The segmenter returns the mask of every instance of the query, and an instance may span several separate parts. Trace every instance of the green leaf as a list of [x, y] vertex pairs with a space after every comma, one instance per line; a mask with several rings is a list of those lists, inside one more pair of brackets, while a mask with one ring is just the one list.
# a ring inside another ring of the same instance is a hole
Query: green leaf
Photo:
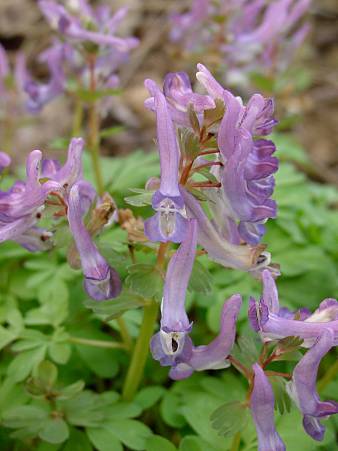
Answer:
[[212, 279], [211, 275], [207, 269], [197, 260], [195, 260], [193, 268], [189, 282], [189, 290], [193, 291], [207, 295], [211, 293], [212, 289]]
[[275, 409], [279, 411], [280, 414], [284, 414], [286, 412], [290, 412], [291, 408], [291, 401], [286, 391], [286, 381], [280, 376], [269, 376], [269, 380], [273, 389], [275, 401]]
[[146, 451], [176, 451], [177, 449], [172, 443], [163, 437], [157, 435], [153, 435], [147, 440], [146, 445]]
[[180, 443], [179, 450], [180, 451], [204, 451], [203, 446], [203, 444], [199, 438], [194, 436], [185, 436]]
[[34, 377], [38, 380], [39, 385], [40, 385], [47, 391], [49, 391], [55, 384], [57, 379], [58, 373], [57, 367], [52, 363], [46, 360], [43, 360], [37, 367], [35, 371]]
[[17, 333], [0, 325], [0, 349], [2, 349], [17, 338]]
[[36, 349], [31, 350], [23, 352], [16, 356], [11, 362], [8, 368], [8, 377], [13, 378], [13, 381], [18, 382], [24, 380], [32, 371], [45, 357], [47, 346], [43, 346]]
[[82, 391], [84, 389], [85, 385], [84, 381], [80, 380], [63, 388], [58, 390], [58, 399], [61, 400], [66, 400], [72, 398]]
[[76, 349], [82, 360], [91, 371], [98, 376], [104, 378], [110, 378], [114, 377], [117, 373], [118, 369], [118, 364], [116, 360], [114, 350], [81, 345], [76, 345]]
[[22, 428], [33, 427], [39, 430], [45, 423], [48, 418], [48, 412], [41, 407], [30, 405], [25, 405], [23, 406], [18, 406], [11, 409], [6, 412], [3, 423], [6, 427], [13, 428]]
[[152, 197], [155, 191], [151, 191], [143, 189], [137, 189], [133, 188], [135, 189], [128, 189], [138, 194], [131, 196], [129, 196], [124, 198], [125, 202], [133, 206], [140, 207], [142, 207], [147, 206], [152, 204]]
[[99, 451], [124, 451], [121, 443], [111, 431], [107, 428], [87, 428], [86, 431], [89, 438], [91, 442], [95, 447]]
[[69, 344], [65, 343], [51, 343], [48, 349], [49, 354], [52, 360], [57, 363], [60, 364], [66, 364], [68, 361], [71, 355], [71, 347]]
[[130, 290], [142, 296], [146, 299], [148, 299], [160, 294], [162, 290], [163, 280], [161, 275], [157, 268], [152, 265], [139, 263], [132, 265], [127, 268], [129, 273], [125, 281], [126, 285], [130, 288]]
[[46, 422], [42, 430], [40, 431], [39, 436], [41, 439], [49, 443], [55, 444], [62, 443], [69, 437], [69, 430], [67, 425], [63, 419], [59, 418], [49, 418]]
[[123, 290], [121, 294], [115, 299], [99, 303], [90, 299], [85, 300], [84, 305], [88, 308], [92, 309], [96, 314], [102, 315], [106, 318], [112, 319], [116, 318], [120, 316], [125, 312], [132, 309], [138, 308], [144, 305], [145, 301], [143, 297], [135, 293], [131, 292], [127, 290]]
[[248, 420], [248, 410], [246, 406], [242, 402], [238, 401], [232, 401], [234, 402], [225, 403], [212, 413], [210, 419], [212, 423], [213, 428], [217, 430], [219, 435], [232, 437], [234, 435], [238, 432], [245, 428]]
[[92, 451], [92, 447], [87, 436], [84, 432], [80, 430], [75, 428], [71, 428], [70, 431], [70, 435], [68, 440], [64, 447], [63, 446], [62, 451]]
[[179, 428], [183, 427], [186, 423], [185, 419], [180, 410], [181, 408], [181, 403], [179, 394], [170, 391], [165, 393], [163, 400], [160, 407], [161, 411], [161, 415], [166, 424], [174, 428]]
[[139, 391], [135, 397], [134, 401], [141, 406], [143, 410], [148, 409], [154, 405], [161, 399], [165, 392], [164, 388], [160, 386], [151, 386], [143, 388]]
[[144, 424], [138, 421], [130, 419], [123, 420], [116, 420], [113, 422], [106, 423], [106, 425], [113, 434], [126, 446], [133, 450], [144, 450], [146, 445], [146, 441], [151, 434], [151, 430]]

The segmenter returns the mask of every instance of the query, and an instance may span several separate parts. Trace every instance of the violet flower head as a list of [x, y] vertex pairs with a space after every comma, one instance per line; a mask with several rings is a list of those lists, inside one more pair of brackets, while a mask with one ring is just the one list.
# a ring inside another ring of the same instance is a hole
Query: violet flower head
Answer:
[[210, 12], [210, 0], [193, 0], [191, 11], [183, 14], [174, 14], [171, 19], [172, 23], [172, 27], [171, 31], [170, 36], [173, 41], [179, 41], [190, 31], [200, 29], [201, 32], [201, 26], [205, 19], [208, 19]]
[[261, 366], [256, 363], [252, 366], [254, 373], [254, 384], [250, 399], [251, 413], [256, 429], [258, 441], [258, 451], [285, 451], [286, 448], [275, 427], [274, 416], [274, 394], [270, 383]]
[[316, 342], [301, 359], [294, 369], [292, 379], [287, 386], [288, 392], [290, 396], [295, 402], [303, 415], [303, 425], [306, 432], [314, 439], [320, 441], [324, 439], [325, 427], [321, 424], [320, 419], [325, 418], [333, 414], [338, 413], [338, 403], [334, 401], [320, 401], [316, 388], [316, 382], [319, 364], [321, 360], [334, 345], [335, 339], [333, 331], [329, 328], [324, 330], [318, 338]]
[[21, 60], [20, 67], [20, 76], [19, 78], [22, 86], [22, 90], [26, 93], [27, 98], [26, 103], [27, 110], [32, 114], [37, 113], [48, 103], [63, 93], [65, 88], [66, 80], [63, 67], [66, 57], [66, 45], [60, 44], [54, 45], [40, 55], [40, 61], [44, 62], [47, 64], [50, 74], [50, 80], [46, 83], [41, 83], [33, 79], [27, 70], [24, 59]]
[[185, 236], [188, 222], [185, 216], [184, 201], [179, 188], [179, 160], [180, 156], [178, 143], [175, 129], [166, 100], [163, 94], [157, 86], [152, 80], [146, 80], [145, 85], [153, 96], [155, 100], [158, 146], [160, 157], [161, 176], [160, 187], [154, 194], [152, 200], [152, 206], [157, 213], [145, 222], [145, 235], [152, 241], [159, 241], [164, 242], [171, 241], [181, 243]]
[[334, 345], [338, 345], [338, 302], [334, 299], [326, 299], [322, 301], [317, 310], [312, 314], [305, 309], [293, 313], [279, 306], [278, 294], [275, 282], [269, 272], [265, 270], [262, 275], [263, 283], [263, 295], [258, 303], [252, 297], [249, 302], [249, 310], [248, 315], [253, 329], [259, 333], [264, 341], [276, 340], [292, 336], [297, 336], [304, 340], [302, 346], [307, 347], [311, 347], [324, 330], [331, 329], [334, 335]]
[[234, 344], [236, 335], [236, 323], [242, 303], [241, 296], [237, 294], [228, 299], [223, 306], [220, 323], [220, 333], [212, 342], [207, 345], [196, 346], [192, 346], [192, 351], [190, 357], [182, 359], [176, 365], [172, 366], [169, 374], [171, 378], [177, 380], [189, 377], [194, 371], [215, 370], [223, 369], [229, 367], [231, 363], [226, 359], [230, 354]]
[[137, 46], [139, 41], [133, 37], [122, 38], [115, 36], [117, 26], [124, 17], [126, 13], [125, 9], [118, 11], [115, 15], [111, 15], [107, 8], [99, 8], [96, 10], [90, 7], [89, 3], [85, 0], [72, 1], [71, 8], [67, 8], [52, 0], [40, 0], [39, 5], [42, 12], [49, 22], [52, 27], [57, 28], [60, 33], [74, 42], [86, 43], [86, 42], [105, 47], [113, 47], [120, 51], [127, 51]]
[[7, 153], [0, 151], [0, 175], [2, 171], [11, 164], [11, 159], [9, 155]]
[[96, 194], [94, 189], [88, 182], [80, 181], [73, 185], [69, 193], [68, 208], [68, 218], [70, 229], [74, 238], [80, 257], [84, 275], [84, 287], [89, 296], [98, 301], [107, 300], [118, 296], [121, 290], [121, 282], [118, 273], [112, 268], [109, 265], [99, 252], [83, 222], [83, 217], [87, 212]]
[[278, 168], [278, 160], [272, 156], [275, 150], [274, 142], [263, 139], [253, 139], [258, 135], [262, 136], [271, 133], [276, 121], [273, 117], [274, 108], [272, 99], [265, 99], [259, 94], [253, 95], [246, 106], [243, 106], [241, 99], [233, 96], [229, 91], [224, 90], [203, 65], [199, 64], [197, 78], [204, 86], [212, 97], [224, 101], [226, 111], [219, 127], [217, 139], [223, 165], [219, 172], [219, 177], [222, 184], [224, 196], [224, 203], [227, 207], [227, 217], [237, 225], [240, 238], [252, 245], [258, 244], [265, 232], [264, 224], [268, 218], [276, 217], [276, 202], [270, 198], [274, 189], [274, 179], [273, 174]]
[[186, 235], [179, 248], [171, 259], [168, 266], [165, 281], [161, 310], [161, 324], [160, 331], [152, 338], [151, 345], [151, 349], [154, 359], [159, 360], [162, 366], [174, 365], [177, 362], [190, 357], [192, 348], [192, 344], [189, 335], [192, 326], [189, 322], [185, 309], [185, 305], [186, 293], [195, 257], [197, 241], [197, 224], [195, 220], [188, 221], [188, 227]]

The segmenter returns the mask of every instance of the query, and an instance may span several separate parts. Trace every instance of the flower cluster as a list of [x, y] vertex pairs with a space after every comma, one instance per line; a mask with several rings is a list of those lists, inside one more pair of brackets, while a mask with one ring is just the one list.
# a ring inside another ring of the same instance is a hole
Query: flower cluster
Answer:
[[[95, 190], [89, 182], [83, 180], [82, 169], [82, 155], [84, 144], [82, 138], [73, 138], [69, 146], [67, 160], [63, 166], [57, 160], [43, 159], [41, 151], [35, 150], [28, 155], [26, 166], [26, 181], [17, 180], [9, 190], [0, 192], [0, 242], [11, 240], [15, 241], [31, 252], [48, 250], [52, 248], [54, 232], [64, 219], [68, 220], [70, 230], [73, 236], [80, 259], [84, 275], [84, 285], [88, 294], [96, 300], [103, 300], [112, 298], [118, 295], [121, 289], [121, 285], [118, 274], [108, 264], [99, 252], [92, 239], [90, 232], [84, 224], [84, 218], [95, 201], [97, 197]], [[38, 223], [51, 218], [50, 227], [41, 227]], [[2, 167], [9, 162], [1, 152], [1, 163]], [[114, 211], [113, 203], [111, 202], [110, 217]], [[101, 229], [106, 224], [102, 222]], [[106, 222], [110, 221], [108, 215]], [[102, 200], [98, 199], [99, 205]]]
[[[116, 88], [120, 82], [116, 73], [117, 69], [128, 60], [129, 51], [138, 45], [138, 39], [133, 37], [124, 38], [116, 36], [117, 29], [127, 14], [127, 8], [121, 8], [115, 14], [111, 13], [109, 6], [103, 5], [94, 8], [85, 0], [80, 0], [68, 2], [64, 6], [61, 1], [47, 0], [40, 0], [38, 4], [42, 13], [57, 34], [50, 47], [44, 50], [38, 57], [38, 61], [46, 65], [50, 75], [48, 82], [38, 82], [32, 77], [27, 68], [24, 56], [20, 54], [16, 68], [15, 83], [28, 112], [33, 114], [38, 112], [48, 103], [63, 93], [72, 89], [71, 79], [79, 84], [78, 89], [90, 89], [91, 78], [95, 80], [95, 89], [107, 90]], [[0, 92], [6, 90], [3, 81], [9, 70], [4, 50], [0, 47]]]
[[[211, 259], [227, 267], [255, 272], [270, 263], [269, 254], [264, 252], [264, 245], [259, 244], [265, 232], [264, 224], [267, 219], [276, 217], [276, 204], [271, 198], [274, 187], [274, 173], [278, 168], [278, 160], [272, 156], [275, 150], [273, 142], [262, 138], [270, 133], [276, 121], [273, 117], [274, 107], [272, 99], [266, 99], [258, 94], [253, 95], [245, 107], [240, 97], [234, 96], [220, 85], [203, 65], [199, 64], [196, 76], [208, 93], [203, 95], [193, 92], [188, 76], [184, 73], [170, 73], [165, 78], [163, 92], [151, 79], [144, 82], [152, 97], [145, 101], [146, 107], [156, 112], [158, 146], [160, 155], [161, 177], [158, 188], [152, 196], [152, 205], [157, 214], [145, 222], [145, 233], [151, 241], [165, 241], [182, 242], [186, 236], [189, 218], [196, 219], [198, 226], [198, 242], [206, 251]], [[200, 188], [201, 195], [205, 194], [206, 203], [215, 216], [210, 220], [198, 200], [199, 195], [194, 188]], [[200, 172], [207, 177], [207, 182], [198, 182], [195, 178]]]
[[304, 40], [309, 30], [309, 24], [301, 21], [311, 5], [311, 0], [277, 0], [269, 2], [265, 0], [222, 0], [218, 3], [207, 0], [193, 0], [191, 10], [186, 13], [173, 15], [172, 20], [171, 37], [172, 41], [182, 43], [189, 52], [199, 52], [207, 50], [211, 54], [220, 52], [228, 70], [227, 74], [228, 80], [235, 77], [237, 81], [244, 78], [245, 72], [277, 71], [284, 70], [296, 51]]
[[[273, 100], [254, 94], [245, 106], [242, 100], [223, 88], [203, 65], [199, 64], [196, 77], [205, 90], [206, 94], [194, 93], [186, 73], [171, 73], [166, 76], [162, 91], [152, 79], [145, 82], [151, 96], [145, 103], [146, 107], [156, 113], [157, 137], [161, 171], [160, 180], [150, 179], [146, 189], [153, 189], [152, 204], [155, 214], [145, 221], [145, 233], [149, 240], [160, 242], [162, 247], [171, 242], [180, 244], [170, 260], [167, 268], [162, 301], [160, 330], [151, 339], [151, 354], [161, 365], [170, 367], [169, 377], [176, 380], [190, 377], [194, 371], [224, 369], [232, 364], [247, 377], [249, 384], [248, 404], [256, 427], [260, 451], [284, 451], [285, 446], [275, 427], [274, 418], [274, 393], [268, 376], [281, 374], [266, 369], [267, 365], [285, 351], [281, 347], [284, 339], [295, 339], [298, 347], [310, 348], [296, 366], [286, 386], [287, 392], [302, 412], [304, 429], [314, 440], [322, 440], [325, 429], [319, 419], [338, 412], [338, 404], [333, 401], [321, 402], [315, 387], [318, 369], [321, 360], [330, 349], [338, 344], [338, 302], [333, 299], [325, 299], [312, 315], [306, 308], [294, 313], [280, 307], [275, 280], [278, 270], [270, 265], [270, 257], [261, 243], [267, 219], [276, 217], [276, 203], [271, 198], [274, 188], [274, 174], [278, 168], [278, 161], [273, 155], [276, 145], [265, 137], [270, 134], [275, 125]], [[193, 324], [189, 319], [185, 306], [186, 294], [199, 244], [212, 260], [228, 268], [250, 271], [263, 282], [263, 295], [259, 302], [250, 298], [248, 316], [253, 329], [261, 336], [264, 346], [258, 361], [249, 367], [232, 356], [236, 335], [236, 324], [242, 303], [241, 295], [236, 294], [224, 302], [221, 314], [219, 335], [207, 345], [195, 346], [190, 336]], [[271, 344], [276, 347], [268, 358], [266, 354]]]

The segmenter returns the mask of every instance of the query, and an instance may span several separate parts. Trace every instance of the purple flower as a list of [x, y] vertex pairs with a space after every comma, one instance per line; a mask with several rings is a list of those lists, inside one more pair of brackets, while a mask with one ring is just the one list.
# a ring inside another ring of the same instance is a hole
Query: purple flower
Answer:
[[236, 321], [241, 305], [241, 296], [235, 295], [224, 304], [221, 320], [221, 328], [219, 336], [207, 346], [194, 346], [189, 335], [192, 327], [185, 310], [185, 297], [194, 261], [197, 241], [197, 222], [191, 218], [185, 239], [169, 262], [165, 282], [161, 313], [161, 330], [151, 339], [151, 351], [154, 359], [159, 360], [162, 366], [171, 366], [170, 377], [174, 379], [182, 379], [188, 377], [195, 371], [200, 371], [210, 369], [220, 369], [229, 366], [227, 358], [233, 346], [236, 333]]
[[160, 188], [154, 194], [152, 200], [152, 206], [157, 213], [145, 222], [145, 235], [152, 241], [159, 241], [164, 242], [168, 241], [181, 242], [185, 236], [188, 222], [185, 216], [184, 203], [179, 186], [179, 159], [180, 157], [178, 143], [175, 128], [168, 107], [166, 100], [163, 94], [152, 80], [146, 80], [145, 84], [149, 91], [154, 96], [157, 126], [158, 147], [160, 156], [161, 176]]
[[67, 160], [64, 167], [54, 160], [42, 160], [42, 153], [38, 150], [32, 151], [27, 158], [26, 169], [27, 176], [26, 181], [16, 181], [12, 187], [6, 192], [0, 192], [0, 241], [13, 240], [32, 252], [46, 249], [52, 245], [50, 232], [36, 226], [44, 213], [47, 197], [56, 193], [63, 201], [63, 206], [67, 206], [69, 189], [82, 177], [82, 164], [81, 159], [84, 144], [82, 138], [73, 138], [69, 146]]
[[281, 438], [277, 432], [275, 427], [274, 416], [274, 394], [270, 383], [262, 368], [256, 363], [252, 366], [254, 373], [254, 384], [250, 399], [251, 413], [256, 429], [258, 441], [258, 451], [285, 451], [286, 448]]
[[[167, 101], [168, 107], [173, 121], [179, 126], [190, 128], [191, 126], [188, 111], [190, 105], [196, 113], [200, 121], [202, 121], [204, 110], [212, 109], [215, 108], [215, 101], [209, 96], [196, 93], [193, 92], [188, 74], [184, 72], [177, 72], [173, 73], [168, 73], [165, 77], [163, 87], [163, 93]], [[155, 112], [155, 100], [153, 96], [145, 100], [145, 107]]]
[[334, 401], [320, 401], [316, 388], [316, 382], [319, 364], [321, 360], [326, 354], [335, 344], [335, 333], [329, 328], [323, 330], [316, 342], [301, 359], [294, 369], [292, 380], [287, 384], [288, 393], [295, 402], [303, 414], [303, 425], [306, 432], [314, 439], [320, 441], [324, 439], [325, 427], [321, 424], [320, 419], [338, 413], [338, 403]]
[[187, 13], [179, 15], [180, 14], [174, 14], [172, 17], [172, 28], [170, 36], [173, 41], [178, 41], [182, 39], [185, 35], [187, 31], [199, 29], [201, 32], [202, 30], [201, 25], [205, 19], [208, 19], [210, 12], [210, 0], [193, 0], [191, 11]]
[[61, 5], [52, 0], [40, 0], [39, 5], [42, 12], [53, 27], [58, 29], [60, 33], [69, 38], [75, 42], [90, 43], [100, 46], [115, 47], [117, 50], [125, 52], [137, 46], [139, 41], [135, 37], [121, 38], [114, 36], [117, 26], [126, 14], [127, 10], [123, 9], [117, 12], [115, 15], [111, 16], [107, 8], [95, 10], [93, 10], [85, 0], [74, 2], [72, 11], [67, 9]]
[[171, 369], [169, 374], [171, 378], [177, 380], [187, 378], [195, 371], [214, 370], [227, 368], [230, 364], [227, 358], [231, 352], [235, 341], [236, 333], [236, 322], [242, 303], [241, 296], [237, 294], [228, 299], [223, 306], [220, 323], [220, 334], [209, 344], [196, 347], [192, 345], [192, 350], [190, 356], [181, 360], [175, 365]]
[[252, 328], [256, 331], [260, 333], [264, 341], [276, 340], [292, 336], [297, 336], [304, 340], [303, 347], [311, 347], [324, 330], [331, 329], [334, 335], [334, 344], [338, 345], [338, 302], [334, 299], [326, 299], [322, 301], [317, 310], [312, 314], [302, 311], [293, 314], [284, 308], [280, 309], [279, 305], [278, 294], [275, 283], [269, 271], [264, 270], [262, 275], [263, 283], [263, 295], [258, 303], [252, 297], [249, 302], [249, 311], [248, 313]]
[[5, 168], [9, 166], [11, 162], [11, 158], [10, 157], [7, 153], [0, 151], [0, 175]]
[[272, 156], [275, 150], [274, 142], [263, 139], [254, 139], [255, 136], [270, 134], [276, 122], [273, 116], [274, 107], [272, 99], [266, 99], [258, 94], [253, 95], [246, 106], [243, 106], [241, 99], [235, 97], [228, 91], [224, 90], [203, 65], [199, 64], [197, 77], [212, 97], [224, 100], [226, 111], [219, 127], [217, 140], [223, 165], [219, 172], [219, 176], [224, 193], [224, 203], [227, 207], [227, 215], [229, 219], [238, 225], [239, 236], [246, 242], [253, 245], [258, 244], [265, 232], [264, 224], [268, 218], [276, 217], [276, 203], [270, 198], [274, 189], [274, 179], [273, 174], [278, 168], [278, 160]]
[[171, 259], [169, 263], [166, 275], [161, 310], [161, 326], [160, 330], [153, 338], [151, 342], [151, 349], [154, 358], [160, 361], [161, 365], [172, 365], [184, 358], [190, 357], [191, 351], [191, 342], [189, 335], [192, 326], [189, 321], [185, 309], [185, 304], [186, 292], [195, 257], [197, 241], [197, 224], [195, 220], [188, 221], [188, 227], [186, 235], [179, 248]]
[[19, 78], [21, 83], [22, 89], [26, 94], [28, 98], [26, 102], [27, 110], [31, 113], [37, 113], [48, 103], [64, 92], [66, 81], [63, 66], [66, 57], [67, 45], [58, 44], [53, 46], [47, 51], [43, 52], [40, 56], [40, 61], [44, 62], [47, 64], [50, 74], [50, 80], [46, 83], [40, 83], [32, 79], [25, 66], [25, 61], [21, 59], [20, 70], [20, 74]]
[[188, 216], [196, 219], [198, 224], [198, 242], [207, 252], [210, 259], [228, 268], [239, 269], [245, 271], [249, 271], [254, 274], [258, 273], [268, 266], [270, 262], [270, 253], [264, 252], [265, 246], [261, 245], [255, 246], [232, 244], [236, 235], [236, 231], [231, 222], [227, 225], [225, 221], [227, 218], [222, 215], [222, 208], [224, 207], [223, 198], [220, 199], [220, 202], [216, 199], [217, 193], [211, 197], [210, 206], [215, 201], [214, 208], [221, 214], [212, 221], [210, 221], [198, 201], [189, 193], [183, 189], [182, 190]]
[[118, 273], [112, 268], [108, 264], [99, 252], [83, 222], [83, 218], [87, 212], [96, 194], [94, 189], [88, 182], [80, 181], [73, 185], [70, 190], [68, 202], [68, 218], [70, 229], [74, 238], [78, 252], [80, 257], [84, 275], [84, 287], [89, 296], [98, 301], [111, 299], [117, 296], [121, 290], [121, 282]]

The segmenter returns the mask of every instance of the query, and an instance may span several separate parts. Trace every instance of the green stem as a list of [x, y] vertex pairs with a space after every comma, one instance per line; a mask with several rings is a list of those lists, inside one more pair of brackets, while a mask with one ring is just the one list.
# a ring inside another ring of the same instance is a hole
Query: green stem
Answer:
[[81, 136], [81, 131], [83, 119], [83, 115], [84, 111], [83, 108], [83, 104], [80, 98], [76, 97], [75, 102], [75, 108], [73, 120], [72, 137], [77, 137]]
[[139, 334], [133, 353], [123, 388], [122, 396], [126, 401], [132, 400], [138, 388], [142, 378], [149, 350], [149, 344], [153, 331], [157, 316], [158, 307], [157, 303], [154, 301], [144, 307], [143, 319]]
[[238, 432], [234, 435], [231, 446], [230, 451], [238, 451], [239, 449], [241, 437], [240, 432]]
[[319, 392], [323, 391], [326, 386], [332, 381], [334, 380], [338, 373], [338, 360], [336, 360], [336, 361], [329, 369], [326, 373], [319, 381], [317, 385], [318, 392]]
[[[102, 174], [100, 164], [100, 140], [99, 133], [100, 119], [97, 110], [96, 100], [92, 99], [89, 107], [88, 116], [88, 122], [89, 133], [88, 142], [91, 154], [92, 164], [98, 192], [99, 195], [102, 195], [104, 191], [104, 186]], [[96, 91], [96, 86], [95, 69], [96, 59], [95, 55], [90, 55], [88, 59], [89, 70], [90, 74], [90, 90], [94, 95]]]
[[118, 317], [116, 321], [117, 321], [119, 328], [120, 335], [126, 348], [129, 350], [131, 350], [133, 346], [132, 338], [131, 337], [129, 333], [125, 322], [122, 317]]
[[68, 338], [70, 342], [76, 344], [80, 344], [88, 346], [103, 348], [112, 348], [110, 349], [124, 348], [126, 347], [124, 343], [115, 342], [100, 340], [96, 340], [77, 337], [72, 336]]

